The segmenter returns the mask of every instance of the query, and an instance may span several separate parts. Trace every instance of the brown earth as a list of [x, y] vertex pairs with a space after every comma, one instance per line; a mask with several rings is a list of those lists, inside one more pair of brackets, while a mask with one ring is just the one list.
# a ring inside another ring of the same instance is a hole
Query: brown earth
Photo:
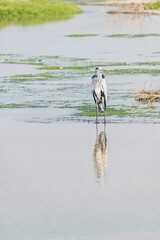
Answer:
[[111, 10], [106, 13], [115, 14], [119, 13], [128, 14], [155, 14], [159, 15], [160, 14], [160, 10], [151, 10], [147, 9], [147, 5], [150, 3], [154, 2], [155, 0], [121, 0], [109, 0], [111, 1], [101, 2], [95, 2], [85, 3], [88, 5], [101, 5], [116, 6], [121, 7], [115, 10]]

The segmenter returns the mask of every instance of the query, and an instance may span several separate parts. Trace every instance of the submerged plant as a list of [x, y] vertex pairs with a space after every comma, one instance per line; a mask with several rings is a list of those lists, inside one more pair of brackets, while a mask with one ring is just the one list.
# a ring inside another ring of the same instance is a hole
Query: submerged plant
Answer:
[[97, 34], [73, 34], [69, 35], [66, 35], [66, 37], [88, 37], [97, 36]]
[[106, 35], [106, 37], [115, 38], [136, 38], [151, 37], [160, 37], [160, 34], [152, 33], [148, 34], [120, 34]]

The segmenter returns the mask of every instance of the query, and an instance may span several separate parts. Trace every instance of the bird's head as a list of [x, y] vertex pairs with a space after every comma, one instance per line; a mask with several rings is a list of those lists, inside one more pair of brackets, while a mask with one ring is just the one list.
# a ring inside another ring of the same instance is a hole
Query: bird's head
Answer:
[[108, 70], [103, 69], [100, 67], [96, 67], [95, 70], [96, 75], [98, 73], [107, 72]]

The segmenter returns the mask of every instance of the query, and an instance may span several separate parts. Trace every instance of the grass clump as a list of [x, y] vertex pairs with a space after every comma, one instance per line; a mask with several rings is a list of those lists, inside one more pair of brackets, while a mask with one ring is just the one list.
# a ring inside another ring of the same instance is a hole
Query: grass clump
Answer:
[[39, 0], [12, 0], [14, 1], [6, 0], [0, 0], [0, 18], [3, 19], [15, 19], [32, 18], [36, 17], [40, 18], [47, 17], [53, 17], [63, 15], [69, 15], [83, 12], [81, 9], [74, 4], [66, 3], [57, 1]]
[[[92, 117], [96, 116], [96, 110], [95, 106], [84, 105], [86, 106], [81, 106], [77, 107], [77, 110], [81, 111], [80, 112], [73, 115], [76, 116], [83, 116]], [[106, 112], [106, 116], [116, 116], [122, 118], [128, 115], [128, 114], [127, 110], [120, 108], [121, 109], [117, 109], [113, 107], [109, 107], [107, 106]], [[98, 116], [104, 116], [104, 114], [99, 112], [98, 111]]]
[[160, 0], [156, 1], [152, 3], [151, 2], [148, 6], [148, 9], [160, 9]]
[[106, 37], [115, 38], [137, 38], [152, 37], [160, 37], [160, 34], [151, 33], [149, 34], [120, 34], [106, 35]]
[[156, 90], [148, 91], [142, 90], [135, 94], [134, 95], [135, 100], [143, 104], [152, 104], [152, 103], [160, 101], [160, 89], [158, 89]]
[[156, 74], [154, 75], [160, 74], [160, 69], [150, 69], [152, 70], [148, 69], [144, 69], [137, 68], [133, 69], [118, 69], [110, 70], [105, 74], [116, 75], [131, 74]]
[[31, 104], [24, 104], [26, 103], [22, 104], [18, 104], [14, 103], [16, 104], [0, 104], [0, 109], [7, 108], [14, 108], [12, 109], [19, 108], [43, 108], [47, 106], [43, 106], [42, 104], [42, 106], [38, 104], [37, 105]]
[[66, 67], [58, 66], [48, 66], [50, 67], [47, 66], [39, 68], [39, 70], [75, 70], [79, 71], [77, 70], [81, 71], [88, 70], [95, 67], [94, 65], [88, 65], [84, 66], [70, 66]]
[[97, 36], [97, 34], [73, 34], [69, 35], [66, 35], [66, 37], [90, 37]]

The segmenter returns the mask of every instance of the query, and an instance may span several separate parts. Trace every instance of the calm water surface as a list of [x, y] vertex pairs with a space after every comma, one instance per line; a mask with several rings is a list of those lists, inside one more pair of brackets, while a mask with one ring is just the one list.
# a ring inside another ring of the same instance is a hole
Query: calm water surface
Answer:
[[[0, 39], [1, 53], [23, 54], [32, 56], [35, 55], [59, 55], [65, 57], [76, 57], [81, 58], [85, 57], [93, 59], [94, 61], [98, 59], [104, 59], [107, 61], [135, 61], [145, 59], [146, 55], [150, 55], [154, 52], [159, 51], [159, 38], [155, 37], [132, 39], [109, 39], [103, 36], [110, 34], [147, 34], [156, 33], [160, 34], [160, 29], [158, 28], [160, 16], [152, 15], [124, 15], [126, 14], [111, 15], [105, 13], [111, 8], [104, 6], [81, 6], [85, 12], [77, 16], [73, 19], [56, 23], [49, 23], [41, 25], [24, 27], [18, 26], [10, 26], [0, 29]], [[71, 34], [98, 34], [98, 37], [83, 38], [68, 38], [63, 36]], [[137, 55], [142, 53], [142, 56]]]
[[[84, 14], [77, 15], [72, 19], [65, 21], [27, 26], [7, 26], [0, 29], [0, 54], [5, 54], [0, 56], [0, 70], [1, 74], [0, 83], [0, 115], [9, 114], [15, 113], [12, 118], [19, 118], [19, 116], [26, 121], [39, 122], [47, 121], [52, 122], [76, 121], [77, 122], [93, 122], [95, 118], [85, 115], [73, 115], [79, 113], [78, 109], [86, 107], [94, 109], [94, 104], [92, 96], [90, 82], [96, 65], [101, 65], [112, 71], [107, 76], [109, 99], [107, 106], [115, 111], [124, 110], [124, 115], [112, 114], [108, 115], [108, 122], [141, 122], [160, 123], [159, 116], [159, 109], [160, 105], [156, 103], [156, 108], [148, 108], [148, 106], [140, 106], [133, 98], [132, 94], [142, 89], [154, 89], [159, 87], [160, 53], [160, 35], [151, 35], [154, 34], [160, 34], [159, 24], [160, 16], [152, 15], [126, 15], [122, 14], [112, 15], [105, 13], [111, 8], [104, 6], [80, 6], [84, 9]], [[41, 63], [43, 67], [57, 66], [70, 67], [70, 70], [40, 70]], [[136, 69], [136, 74], [122, 72], [121, 74], [114, 72], [119, 69], [122, 70]], [[86, 37], [68, 37], [74, 34], [97, 34], [96, 36]], [[126, 34], [135, 35], [139, 37], [122, 37], [118, 36], [111, 37], [112, 34]], [[76, 65], [84, 68], [83, 70], [73, 70]], [[142, 74], [141, 69], [148, 70], [148, 74]], [[149, 65], [147, 64], [154, 62], [154, 64]], [[91, 65], [89, 69], [85, 67]], [[108, 63], [116, 63], [111, 65]]]
[[160, 169], [159, 157], [160, 153], [159, 144], [160, 125], [148, 125], [111, 124], [107, 125], [105, 130], [103, 125], [99, 125], [97, 133], [95, 124], [39, 124], [10, 122], [1, 120], [0, 128], [1, 132], [0, 143], [1, 147], [0, 156], [0, 239], [4, 240], [23, 239], [88, 239], [133, 239], [159, 239], [160, 235], [160, 207], [159, 203], [160, 199], [159, 175]]

